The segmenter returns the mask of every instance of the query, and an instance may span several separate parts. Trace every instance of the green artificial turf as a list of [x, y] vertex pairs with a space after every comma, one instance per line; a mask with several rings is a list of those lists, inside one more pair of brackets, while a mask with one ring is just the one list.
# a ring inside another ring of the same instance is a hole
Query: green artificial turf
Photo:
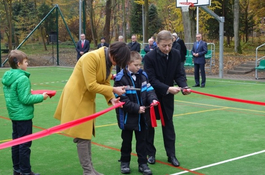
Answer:
[[[158, 163], [149, 166], [155, 175], [162, 175], [178, 173], [187, 169], [189, 170], [200, 167], [204, 167], [185, 174], [238, 175], [263, 174], [265, 171], [264, 161], [265, 157], [265, 153], [263, 153], [208, 167], [205, 166], [242, 156], [265, 150], [265, 129], [264, 125], [265, 121], [265, 112], [263, 106], [234, 102], [201, 95], [194, 93], [183, 97], [182, 93], [175, 95], [175, 103], [174, 120], [176, 135], [176, 155], [181, 164], [180, 168], [173, 167], [168, 163], [164, 147], [160, 121], [157, 121], [158, 125], [156, 129], [155, 144], [157, 151], [156, 158]], [[56, 133], [33, 141], [31, 160], [32, 170], [43, 175], [57, 174], [58, 175], [82, 175], [82, 170], [77, 156], [76, 145], [72, 142], [73, 138], [64, 135], [60, 133]], [[53, 97], [39, 104], [35, 104], [35, 118], [33, 119], [34, 127], [33, 133], [61, 124], [61, 123], [52, 117], [55, 110], [63, 88], [73, 69], [74, 68], [54, 67], [35, 67], [27, 69], [31, 74], [30, 78], [33, 90], [43, 89], [56, 90], [57, 94]], [[117, 175], [121, 174], [119, 161], [120, 155], [119, 149], [121, 145], [120, 130], [117, 125], [115, 110], [113, 110], [108, 113], [101, 116], [96, 119], [96, 137], [92, 139], [92, 156], [93, 164], [96, 170], [106, 175]], [[206, 93], [246, 100], [265, 102], [264, 97], [264, 82], [256, 81], [244, 81], [207, 78], [207, 83], [205, 88], [192, 88], [193, 90]], [[8, 119], [8, 114], [5, 105], [2, 84], [0, 84], [0, 143], [10, 140], [12, 131], [11, 123]], [[5, 174], [12, 174], [12, 166], [10, 148], [0, 150], [0, 175]], [[134, 139], [133, 142], [133, 153], [131, 163], [131, 175], [139, 174]], [[105, 109], [109, 107], [102, 95], [97, 95], [96, 108], [97, 112]], [[190, 86], [194, 85], [194, 80], [191, 75], [187, 80]], [[0, 78], [4, 73], [7, 69], [0, 69]]]

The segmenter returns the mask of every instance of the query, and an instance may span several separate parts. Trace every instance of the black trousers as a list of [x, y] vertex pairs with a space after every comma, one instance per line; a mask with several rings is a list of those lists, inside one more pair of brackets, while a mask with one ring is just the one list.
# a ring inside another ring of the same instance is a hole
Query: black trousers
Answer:
[[[173, 118], [171, 117], [165, 117], [164, 115], [165, 126], [162, 126], [163, 137], [164, 145], [165, 151], [166, 149], [167, 156], [175, 156], [175, 137], [176, 139], [175, 132], [173, 122]], [[156, 147], [155, 149], [154, 143], [155, 129], [151, 127], [149, 127], [147, 137], [147, 155], [150, 156], [155, 156], [156, 152]], [[159, 120], [156, 122], [160, 122]]]
[[[14, 170], [15, 170], [22, 173], [23, 174], [29, 173], [31, 172], [30, 157], [31, 150], [30, 149], [32, 142], [28, 142], [18, 145], [12, 147], [12, 156], [13, 166]], [[14, 139], [16, 139], [27, 135], [32, 134], [32, 120], [26, 120], [24, 121], [12, 121], [13, 130], [12, 137]]]
[[200, 77], [199, 72], [201, 72], [201, 79], [202, 77], [201, 85], [205, 85], [206, 81], [205, 68], [205, 64], [194, 64], [194, 71], [195, 83], [196, 85], [200, 85]]
[[131, 158], [132, 146], [132, 142], [133, 132], [135, 133], [136, 143], [136, 150], [138, 158], [138, 164], [146, 164], [147, 162], [146, 156], [147, 158], [146, 149], [146, 136], [147, 130], [144, 128], [142, 128], [142, 131], [126, 130], [122, 130], [121, 134], [122, 142], [121, 153], [121, 157], [120, 161], [123, 162], [130, 162]]

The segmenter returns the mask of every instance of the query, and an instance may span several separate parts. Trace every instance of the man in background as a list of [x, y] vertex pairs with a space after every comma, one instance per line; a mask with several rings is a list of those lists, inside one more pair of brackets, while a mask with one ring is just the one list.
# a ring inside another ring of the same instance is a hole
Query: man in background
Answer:
[[104, 46], [109, 47], [109, 46], [108, 42], [107, 44], [104, 37], [101, 38], [101, 42], [102, 43], [98, 44], [97, 49], [99, 49], [99, 48]]
[[85, 34], [81, 34], [80, 37], [81, 38], [80, 41], [78, 41], [76, 49], [77, 53], [77, 59], [78, 61], [80, 57], [84, 54], [88, 52], [90, 48], [90, 44], [88, 40], [85, 39]]
[[131, 51], [135, 51], [140, 52], [141, 47], [139, 43], [137, 41], [136, 35], [132, 35], [131, 40], [132, 40], [129, 44], [128, 42], [128, 46]]
[[[195, 42], [191, 51], [192, 56], [193, 54], [194, 64], [194, 69], [195, 85], [192, 87], [199, 87], [204, 88], [205, 86], [206, 81], [205, 68], [205, 63], [206, 63], [205, 59], [205, 55], [207, 52], [207, 43], [203, 41], [202, 40], [202, 36], [201, 34], [197, 34], [196, 37], [196, 42]], [[201, 72], [201, 76], [202, 80], [200, 84], [200, 77], [199, 72]]]

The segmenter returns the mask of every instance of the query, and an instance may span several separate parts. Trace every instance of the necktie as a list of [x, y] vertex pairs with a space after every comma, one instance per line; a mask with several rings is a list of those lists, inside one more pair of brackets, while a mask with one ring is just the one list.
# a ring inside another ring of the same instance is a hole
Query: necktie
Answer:
[[81, 43], [82, 49], [84, 46], [84, 41], [82, 41]]
[[197, 42], [196, 49], [197, 51], [199, 44], [199, 42]]

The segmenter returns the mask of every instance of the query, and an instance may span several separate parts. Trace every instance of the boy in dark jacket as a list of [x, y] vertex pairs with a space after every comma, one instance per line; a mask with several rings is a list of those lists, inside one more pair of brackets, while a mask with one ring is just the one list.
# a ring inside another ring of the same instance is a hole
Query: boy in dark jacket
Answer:
[[[12, 120], [12, 124], [13, 128], [12, 138], [15, 139], [31, 134], [32, 134], [32, 119], [34, 116], [34, 107], [33, 105], [47, 99], [48, 96], [46, 92], [42, 94], [32, 95], [31, 92], [31, 87], [29, 78], [30, 74], [26, 71], [28, 64], [28, 60], [27, 56], [24, 52], [17, 50], [12, 50], [8, 57], [9, 63], [12, 69], [6, 72], [2, 78], [2, 81], [6, 104], [10, 119]], [[13, 175], [39, 175], [31, 172], [30, 157], [30, 153], [31, 141], [18, 145], [12, 147], [12, 156], [13, 166], [14, 170]]]
[[132, 142], [133, 131], [135, 132], [136, 142], [136, 150], [138, 157], [138, 163], [139, 165], [138, 170], [145, 175], [151, 175], [152, 173], [147, 164], [146, 153], [146, 135], [148, 124], [149, 119], [150, 121], [149, 111], [146, 107], [153, 103], [152, 105], [156, 105], [157, 101], [157, 98], [153, 88], [148, 82], [148, 78], [145, 72], [140, 68], [142, 59], [139, 53], [135, 51], [131, 51], [131, 58], [127, 68], [120, 71], [116, 77], [115, 80], [114, 86], [126, 86], [127, 88], [126, 93], [120, 96], [120, 101], [125, 102], [122, 108], [116, 109], [117, 117], [119, 126], [122, 130], [121, 137], [122, 138], [121, 155], [120, 162], [121, 160], [121, 173], [126, 174], [130, 173], [130, 169], [129, 165], [131, 160]]

